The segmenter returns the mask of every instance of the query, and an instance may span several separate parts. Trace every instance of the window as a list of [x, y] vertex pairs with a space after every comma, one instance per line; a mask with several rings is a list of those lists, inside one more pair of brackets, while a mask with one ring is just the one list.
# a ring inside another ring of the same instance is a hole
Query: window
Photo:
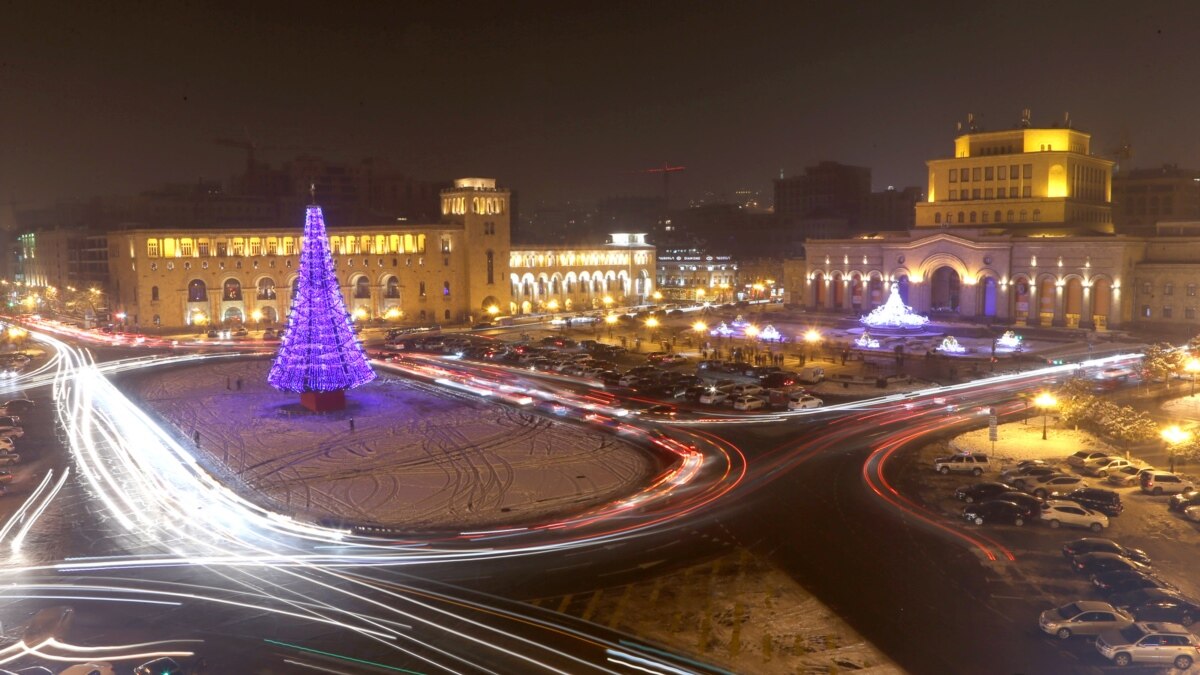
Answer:
[[965, 215], [964, 212], [958, 212], [957, 217], [957, 222], [960, 224], [964, 223], [965, 219]]
[[448, 321], [449, 321], [451, 317], [451, 313], [449, 309], [448, 309], [444, 311], [444, 319]]
[[249, 255], [254, 256], [258, 256], [262, 254], [261, 241], [260, 237], [251, 237], [249, 240]]
[[230, 278], [225, 281], [223, 287], [223, 301], [238, 301], [242, 300], [241, 287], [240, 281], [236, 279]]
[[952, 188], [949, 192], [949, 198], [952, 202], [953, 201], [958, 199], [958, 190]]
[[972, 168], [972, 181], [981, 181], [981, 168]]
[[1017, 198], [1018, 194], [1018, 187], [1012, 185], [1009, 189], [1009, 198]]
[[1022, 172], [1022, 179], [1032, 179], [1032, 164], [1024, 164]]
[[1031, 185], [1025, 185], [1022, 189], [1022, 197], [1027, 198], [1031, 197]]
[[1019, 165], [1010, 165], [1009, 170], [1010, 179], [1014, 180], [1018, 179], [1019, 175]]
[[989, 181], [994, 179], [994, 168], [989, 166], [984, 168], [984, 179]]
[[981, 222], [984, 223], [988, 223], [989, 221], [989, 212], [985, 211], [984, 210], [981, 214]]
[[1162, 308], [1162, 319], [1171, 319], [1173, 315], [1173, 311], [1172, 307], [1168, 305]]
[[1144, 295], [1152, 295], [1152, 283], [1148, 282], [1143, 282], [1141, 289], [1141, 293]]
[[420, 298], [426, 298], [426, 285], [424, 281], [419, 282], [418, 294]]
[[1166, 296], [1170, 296], [1173, 295], [1173, 282], [1168, 282], [1164, 284], [1163, 294]]
[[147, 240], [147, 256], [151, 258], [155, 258], [159, 257], [159, 239], [152, 238]]
[[370, 286], [368, 278], [365, 276], [361, 276], [356, 279], [355, 286], [354, 297], [357, 299], [370, 299]]
[[998, 180], [1007, 180], [1007, 166], [1002, 165], [997, 167], [996, 166]]
[[1019, 214], [1019, 222], [1026, 222], [1027, 218], [1027, 211], [1023, 209], [1022, 209]]
[[228, 255], [227, 241], [222, 240], [218, 241], [216, 246], [217, 250], [217, 257], [224, 257]]
[[1186, 288], [1187, 295], [1190, 297], [1196, 297], [1196, 290], [1197, 286], [1193, 283], [1189, 283]]
[[1006, 216], [1006, 221], [1010, 223], [1014, 221], [1015, 212], [1012, 210], [1008, 210]]
[[1152, 314], [1151, 309], [1149, 305], [1142, 305], [1141, 312], [1141, 316], [1144, 318], [1152, 318]]
[[984, 199], [990, 199], [994, 198], [994, 188], [985, 188], [984, 193]]
[[1186, 307], [1185, 310], [1185, 319], [1190, 320], [1195, 320], [1196, 316], [1196, 312], [1194, 307]]
[[953, 183], [957, 182], [958, 173], [956, 169], [949, 169], [949, 182]]
[[198, 302], [207, 301], [206, 284], [201, 280], [197, 279], [191, 281], [188, 286], [188, 302]]
[[494, 284], [494, 252], [490, 250], [486, 252], [486, 274], [487, 284], [491, 285]]
[[972, 199], [979, 199], [981, 195], [981, 189], [979, 188], [973, 188], [972, 191]]
[[199, 239], [198, 242], [198, 253], [200, 257], [208, 257], [210, 254], [209, 241], [206, 239]]
[[449, 254], [451, 251], [451, 237], [443, 235], [441, 238], [441, 252], [444, 254]]
[[443, 296], [447, 298], [450, 294], [450, 281], [444, 281], [443, 286]]
[[179, 241], [180, 251], [180, 255], [183, 257], [193, 257], [194, 253], [193, 243], [193, 239], [189, 238], [184, 238]]
[[999, 224], [1002, 220], [1002, 218], [1001, 211], [997, 210], [994, 213], [994, 221]]
[[151, 301], [159, 301], [159, 286], [152, 286], [151, 291]]
[[[940, 224], [942, 221], [942, 217], [940, 212], [934, 214], [934, 220], [935, 224]], [[489, 255], [489, 263], [490, 261], [490, 253]], [[489, 277], [490, 279], [490, 274]]]

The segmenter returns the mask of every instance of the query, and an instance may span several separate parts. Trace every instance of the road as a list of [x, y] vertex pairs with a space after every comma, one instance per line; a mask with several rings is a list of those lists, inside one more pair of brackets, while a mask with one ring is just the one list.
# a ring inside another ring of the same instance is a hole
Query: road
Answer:
[[[980, 535], [975, 542], [925, 518], [886, 487], [900, 479], [901, 461], [881, 458], [958, 425], [978, 423], [975, 407], [1000, 404], [1051, 375], [1036, 373], [953, 389], [954, 413], [935, 400], [946, 392], [802, 414], [744, 416], [741, 424], [713, 417], [664, 426], [622, 419], [633, 434], [656, 428], [704, 457], [696, 471], [640, 501], [552, 527], [428, 541], [377, 541], [340, 535], [271, 517], [203, 478], [176, 446], [109, 385], [84, 352], [48, 336], [53, 384], [42, 373], [23, 382], [35, 398], [57, 400], [58, 436], [51, 438], [48, 409], [33, 419], [47, 448], [38, 472], [54, 471], [40, 495], [20, 504], [9, 497], [9, 511], [29, 504], [26, 519], [50, 502], [17, 548], [8, 538], [0, 611], [6, 637], [15, 638], [35, 610], [63, 603], [77, 608], [69, 642], [92, 647], [88, 655], [202, 654], [213, 672], [630, 672], [718, 672], [683, 655], [661, 654], [613, 631], [514, 601], [525, 597], [580, 591], [637, 580], [715, 554], [713, 539], [696, 535], [719, 528], [766, 554], [905, 668], [914, 673], [1095, 673], [1102, 663], [1037, 636], [1033, 618], [1044, 600], [1034, 596], [1004, 542]], [[33, 656], [0, 652], [11, 666], [80, 655], [50, 643]], [[137, 366], [126, 349], [103, 352], [105, 369]], [[455, 369], [488, 372], [459, 362]], [[550, 388], [561, 379], [536, 378]]]

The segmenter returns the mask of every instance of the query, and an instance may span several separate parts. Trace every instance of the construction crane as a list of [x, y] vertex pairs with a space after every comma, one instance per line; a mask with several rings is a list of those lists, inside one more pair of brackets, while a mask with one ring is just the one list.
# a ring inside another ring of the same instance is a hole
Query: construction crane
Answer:
[[642, 173], [661, 173], [663, 177], [663, 207], [664, 211], [669, 210], [670, 206], [669, 197], [670, 199], [670, 174], [683, 171], [688, 167], [680, 166], [671, 166], [668, 162], [664, 162], [662, 167], [647, 169], [642, 170]]

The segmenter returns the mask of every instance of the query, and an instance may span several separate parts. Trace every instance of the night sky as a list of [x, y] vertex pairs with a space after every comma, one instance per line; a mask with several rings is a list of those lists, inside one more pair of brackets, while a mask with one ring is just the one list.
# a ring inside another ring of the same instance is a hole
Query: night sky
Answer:
[[950, 154], [955, 123], [973, 111], [985, 129], [1009, 128], [1029, 106], [1037, 123], [1048, 124], [1070, 110], [1075, 126], [1094, 133], [1094, 152], [1104, 153], [1129, 136], [1139, 168], [1170, 162], [1200, 168], [1200, 3], [872, 3], [579, 3], [527, 4], [447, 2], [400, 3], [102, 2], [82, 3], [0, 3], [0, 200], [24, 207], [53, 199], [134, 193], [166, 181], [226, 180], [244, 165], [242, 151], [213, 144], [215, 137], [249, 138], [262, 147], [259, 157], [277, 164], [304, 151], [346, 161], [382, 155], [419, 178], [492, 175], [522, 192], [523, 203], [659, 193], [659, 179], [636, 171], [668, 161], [689, 167], [676, 183], [682, 196], [748, 187], [767, 191], [781, 169], [790, 174], [822, 158], [873, 167], [875, 188], [924, 184], [924, 159]]

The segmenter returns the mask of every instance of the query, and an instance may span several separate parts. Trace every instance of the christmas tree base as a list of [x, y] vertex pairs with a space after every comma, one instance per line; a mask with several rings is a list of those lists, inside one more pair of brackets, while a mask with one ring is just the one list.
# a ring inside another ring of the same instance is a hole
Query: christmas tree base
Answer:
[[341, 410], [345, 409], [346, 405], [345, 394], [344, 390], [336, 390], [328, 392], [305, 392], [301, 393], [301, 404], [310, 411], [320, 413]]

